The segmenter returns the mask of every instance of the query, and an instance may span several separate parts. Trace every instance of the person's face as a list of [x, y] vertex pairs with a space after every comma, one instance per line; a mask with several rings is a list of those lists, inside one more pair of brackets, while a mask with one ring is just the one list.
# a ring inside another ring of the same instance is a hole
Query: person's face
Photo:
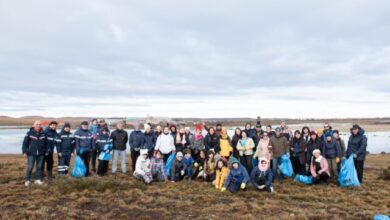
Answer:
[[250, 124], [246, 124], [245, 128], [248, 130], [251, 129], [251, 125]]
[[185, 155], [185, 156], [188, 160], [191, 156], [191, 154], [190, 153], [186, 154]]
[[296, 133], [295, 136], [298, 140], [301, 136], [301, 134], [300, 133]]
[[50, 128], [53, 130], [56, 130], [57, 129], [57, 125], [56, 124], [52, 124], [51, 126], [50, 124]]
[[261, 128], [256, 127], [256, 131], [259, 132], [261, 131]]
[[218, 168], [222, 168], [223, 166], [223, 162], [222, 161], [218, 161]]
[[318, 132], [318, 136], [321, 137], [323, 134], [323, 132]]
[[281, 132], [279, 131], [275, 131], [276, 136], [280, 136]]
[[100, 122], [99, 125], [100, 127], [104, 127], [105, 126], [105, 122]]
[[97, 120], [93, 120], [92, 123], [94, 125], [96, 125], [98, 123]]
[[329, 124], [325, 124], [324, 126], [325, 127], [323, 128], [328, 130], [330, 128]]
[[123, 128], [123, 124], [122, 123], [118, 123], [117, 125], [117, 129], [120, 130], [124, 129]]
[[81, 126], [83, 130], [87, 130], [88, 129], [88, 125], [83, 124], [82, 126]]
[[208, 155], [209, 159], [212, 159], [214, 156], [214, 154], [210, 154]]
[[271, 128], [269, 127], [267, 127], [266, 130], [268, 133], [271, 132]]
[[148, 155], [147, 154], [143, 154], [142, 156], [145, 160], [146, 159]]
[[176, 128], [175, 127], [171, 127], [171, 132], [176, 132]]
[[66, 132], [70, 132], [71, 128], [70, 130], [70, 127], [65, 127], [64, 130]]
[[268, 139], [268, 135], [266, 134], [264, 134], [263, 137], [264, 140], [267, 140]]
[[263, 165], [267, 165], [267, 161], [261, 161], [262, 166]]
[[177, 157], [178, 161], [182, 161], [183, 157], [182, 156], [178, 156], [180, 157]]
[[284, 120], [282, 123], [281, 121], [281, 126], [284, 127], [286, 126], [286, 122]]
[[103, 129], [102, 134], [106, 135], [108, 133], [106, 132], [108, 131], [104, 130]]
[[304, 134], [309, 134], [309, 131], [306, 127], [303, 131]]
[[359, 129], [353, 129], [352, 132], [355, 136], [356, 135], [359, 133]]
[[242, 132], [238, 129], [235, 130], [236, 135], [240, 135], [241, 133]]
[[217, 130], [221, 130], [222, 128], [222, 126], [217, 126], [216, 128]]
[[247, 138], [247, 134], [244, 132], [242, 132], [242, 138]]
[[235, 163], [231, 166], [235, 169], [238, 169], [238, 163]]
[[315, 158], [318, 158], [321, 154], [318, 152], [316, 152], [313, 154]]
[[311, 134], [311, 139], [314, 140], [316, 140], [317, 136], [318, 135], [314, 134], [312, 136]]
[[210, 129], [209, 131], [212, 136], [215, 132], [215, 130], [214, 129]]
[[332, 137], [330, 136], [328, 136], [326, 137], [327, 141], [331, 141], [332, 139]]
[[33, 126], [35, 130], [40, 130], [42, 127], [42, 125], [40, 121], [36, 121], [38, 122], [35, 122]]
[[162, 130], [161, 126], [157, 126], [156, 130], [159, 132]]
[[167, 134], [169, 133], [169, 128], [167, 127], [164, 128], [164, 133]]
[[200, 153], [200, 157], [204, 159], [205, 158], [205, 154], [202, 150]]
[[333, 137], [336, 139], [338, 139], [339, 138], [339, 134], [337, 133], [333, 133]]
[[180, 128], [179, 132], [182, 134], [186, 133], [185, 132], [185, 129], [184, 128]]
[[188, 133], [190, 133], [190, 128], [185, 128], [185, 132]]

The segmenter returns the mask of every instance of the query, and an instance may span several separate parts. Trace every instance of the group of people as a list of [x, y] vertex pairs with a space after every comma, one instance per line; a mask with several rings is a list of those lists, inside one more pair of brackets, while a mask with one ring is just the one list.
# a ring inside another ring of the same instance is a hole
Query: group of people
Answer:
[[141, 124], [133, 123], [134, 130], [129, 135], [124, 129], [124, 123], [118, 123], [115, 130], [111, 132], [105, 121], [95, 119], [90, 122], [84, 120], [73, 135], [69, 122], [63, 125], [61, 132], [57, 133], [58, 124], [54, 120], [44, 131], [40, 122], [36, 121], [26, 135], [23, 142], [23, 154], [27, 156], [27, 170], [24, 185], [29, 186], [33, 167], [36, 166], [35, 184], [42, 185], [43, 172], [49, 179], [53, 178], [53, 153], [56, 148], [58, 159], [58, 175], [67, 175], [71, 156], [75, 153], [82, 159], [86, 167], [86, 177], [91, 171], [103, 176], [107, 174], [110, 159], [112, 154], [112, 174], [116, 174], [118, 159], [121, 158], [121, 169], [123, 173], [127, 173], [126, 162], [126, 151], [128, 142], [130, 148], [133, 176], [147, 184], [153, 181], [169, 181], [176, 182], [184, 180], [200, 180], [212, 183], [217, 190], [235, 192], [247, 189], [250, 181], [255, 189], [269, 192], [273, 192], [272, 183], [276, 180], [284, 179], [283, 173], [278, 171], [283, 156], [288, 155], [292, 163], [295, 174], [312, 176], [314, 183], [327, 183], [329, 179], [336, 178], [341, 167], [340, 161], [346, 157], [353, 156], [359, 182], [363, 181], [363, 170], [367, 144], [367, 139], [362, 128], [358, 125], [354, 125], [351, 129], [351, 135], [346, 146], [339, 133], [326, 123], [323, 129], [312, 130], [305, 126], [300, 130], [292, 131], [283, 119], [279, 127], [273, 130], [271, 125], [266, 126], [264, 131], [259, 119], [254, 127], [248, 122], [243, 129], [236, 128], [233, 137], [228, 136], [227, 128], [218, 123], [215, 128], [199, 124], [195, 126], [194, 132], [188, 127], [177, 128], [176, 125], [156, 126], [154, 130], [149, 122], [144, 124], [141, 132]]

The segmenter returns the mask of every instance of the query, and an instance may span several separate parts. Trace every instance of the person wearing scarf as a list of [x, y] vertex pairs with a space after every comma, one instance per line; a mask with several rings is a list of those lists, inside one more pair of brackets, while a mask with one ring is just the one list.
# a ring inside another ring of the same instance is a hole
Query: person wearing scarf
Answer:
[[318, 184], [322, 182], [326, 184], [328, 179], [330, 178], [330, 175], [328, 163], [326, 159], [321, 155], [321, 151], [318, 149], [317, 149], [313, 151], [313, 157], [310, 168], [311, 168], [311, 174], [313, 178], [313, 182], [314, 184]]
[[262, 138], [259, 142], [255, 153], [253, 156], [253, 158], [258, 160], [262, 157], [264, 157], [269, 160], [271, 160], [271, 153], [268, 147], [269, 145], [269, 140], [268, 133], [266, 132], [264, 132]]
[[195, 128], [195, 135], [193, 135], [191, 136], [190, 145], [191, 153], [194, 160], [196, 160], [200, 157], [199, 156], [200, 151], [205, 149], [204, 140], [204, 138], [202, 134], [202, 127], [201, 125], [197, 125]]
[[272, 186], [272, 182], [273, 176], [272, 171], [269, 166], [269, 161], [266, 157], [261, 157], [259, 161], [260, 161], [258, 165], [252, 170], [251, 174], [251, 178], [252, 184], [254, 188], [260, 191], [266, 191], [271, 193], [274, 191]]
[[223, 127], [221, 131], [220, 144], [220, 153], [219, 151], [220, 156], [221, 156], [228, 160], [231, 155], [233, 151], [230, 138], [227, 133], [227, 128], [225, 127]]
[[247, 169], [248, 173], [251, 173], [253, 167], [252, 164], [253, 150], [255, 146], [254, 143], [253, 139], [248, 136], [246, 132], [247, 131], [242, 131], [241, 136], [242, 134], [242, 138], [239, 141], [237, 145], [237, 150], [239, 151], [240, 159], [241, 164]]

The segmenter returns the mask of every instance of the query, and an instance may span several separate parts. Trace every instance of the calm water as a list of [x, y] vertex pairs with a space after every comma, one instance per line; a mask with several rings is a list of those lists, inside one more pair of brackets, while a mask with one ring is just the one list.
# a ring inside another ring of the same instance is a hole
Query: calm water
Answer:
[[[12, 128], [6, 128], [2, 127], [4, 128], [0, 128], [0, 154], [20, 154], [22, 145], [23, 139], [28, 129]], [[376, 153], [385, 152], [390, 153], [390, 132], [369, 132], [366, 134], [368, 138], [368, 148], [367, 150], [371, 153]], [[341, 133], [342, 138], [347, 142], [349, 137], [349, 133]], [[232, 136], [234, 132], [234, 129], [229, 129], [229, 135]], [[128, 132], [132, 132], [129, 129]]]

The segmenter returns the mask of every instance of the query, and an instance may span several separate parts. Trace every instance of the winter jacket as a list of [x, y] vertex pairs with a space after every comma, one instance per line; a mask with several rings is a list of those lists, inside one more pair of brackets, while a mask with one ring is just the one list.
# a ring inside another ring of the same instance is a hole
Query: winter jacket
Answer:
[[209, 159], [207, 159], [204, 164], [204, 169], [205, 173], [209, 175], [215, 173], [216, 162], [213, 158], [213, 160]]
[[239, 165], [237, 169], [231, 168], [228, 176], [224, 185], [225, 189], [226, 187], [227, 189], [231, 182], [239, 183], [243, 183], [247, 184], [249, 181], [249, 176], [247, 170], [244, 166], [239, 163], [237, 164]]
[[232, 155], [237, 158], [238, 158], [240, 153], [239, 152], [237, 149], [237, 147], [238, 143], [241, 138], [241, 137], [235, 134], [236, 135], [233, 135], [231, 142], [233, 150], [233, 151]]
[[231, 142], [229, 137], [225, 138], [222, 138], [221, 136], [220, 141], [220, 150], [219, 154], [223, 157], [228, 157], [232, 154], [233, 150], [232, 145], [231, 147]]
[[261, 139], [263, 134], [263, 130], [260, 130], [260, 132], [257, 132], [257, 129], [253, 137], [254, 142], [256, 147], [258, 146], [258, 142], [259, 143]]
[[186, 135], [181, 133], [177, 133], [174, 139], [175, 143], [175, 148], [177, 152], [181, 151], [181, 153], [184, 149], [188, 149], [186, 148], [190, 145], [190, 141], [191, 140], [187, 139]]
[[157, 174], [155, 173], [161, 172], [163, 175], [166, 180], [167, 178], [165, 171], [165, 164], [163, 158], [158, 159], [154, 157], [151, 160], [151, 170], [152, 174]]
[[318, 138], [317, 137], [315, 141], [314, 142], [311, 138], [310, 140], [307, 144], [306, 161], [307, 164], [310, 164], [313, 156], [313, 151], [317, 149], [321, 151], [323, 150], [322, 145], [322, 139]]
[[347, 152], [346, 153], [348, 158], [351, 155], [352, 153], [357, 155], [357, 160], [365, 160], [366, 155], [367, 141], [367, 137], [364, 135], [365, 131], [361, 128], [360, 127], [358, 135], [354, 136], [352, 133], [351, 135], [348, 142]]
[[87, 129], [85, 130], [81, 128], [79, 128], [75, 133], [76, 148], [77, 154], [81, 154], [81, 149], [82, 151], [83, 152], [91, 152], [93, 148], [93, 134]]
[[339, 143], [341, 152], [341, 157], [346, 157], [346, 150], [345, 143], [343, 139], [340, 138], [335, 140]]
[[149, 152], [153, 151], [154, 148], [157, 140], [157, 137], [153, 131], [148, 132], [150, 133], [145, 132], [144, 135], [144, 144], [143, 149], [148, 149]]
[[121, 130], [117, 129], [111, 133], [111, 138], [113, 142], [113, 149], [116, 150], [122, 150], [120, 151], [126, 150], [127, 146], [126, 147], [128, 140], [128, 133], [124, 130], [123, 129]]
[[172, 162], [170, 169], [170, 176], [171, 180], [175, 181], [179, 180], [181, 175], [181, 171], [184, 171], [185, 167], [183, 161], [179, 161], [176, 157]]
[[257, 182], [255, 181], [256, 177], [264, 178], [265, 180], [265, 186], [267, 187], [271, 187], [272, 183], [273, 175], [272, 171], [269, 167], [266, 171], [261, 171], [258, 166], [255, 166], [252, 171], [251, 174], [251, 178], [253, 187], [256, 189], [258, 189], [259, 186]]
[[254, 143], [253, 139], [248, 137], [249, 138], [239, 140], [237, 146], [237, 150], [239, 150], [239, 154], [240, 156], [244, 156], [253, 155], [254, 151], [253, 150], [255, 146]]
[[107, 144], [112, 144], [112, 140], [109, 135], [110, 134], [106, 134], [100, 133], [96, 138], [96, 140], [94, 142], [94, 149], [98, 151], [96, 152], [100, 152], [104, 151], [104, 146]]
[[57, 146], [60, 141], [59, 136], [56, 130], [53, 130], [49, 127], [47, 127], [44, 132], [46, 136], [46, 141], [48, 152], [48, 153], [52, 153], [54, 152], [54, 148], [57, 148]]
[[182, 160], [185, 167], [185, 169], [192, 169], [194, 162], [193, 158], [192, 157], [191, 155], [190, 158], [187, 159], [184, 155]]
[[48, 152], [47, 151], [46, 136], [44, 132], [42, 130], [38, 132], [33, 129], [35, 128], [30, 128], [30, 129], [25, 136], [23, 142], [22, 146], [22, 150], [23, 154], [26, 154], [30, 156], [35, 155], [43, 155]]
[[[321, 169], [320, 172], [325, 172], [330, 176], [329, 168], [327, 160], [323, 157], [321, 157], [320, 162]], [[316, 178], [318, 174], [317, 174], [316, 170], [315, 161], [316, 159], [314, 158], [310, 165], [310, 170], [312, 177]]]
[[322, 153], [323, 151], [323, 156], [327, 159], [335, 159], [336, 157], [340, 157], [342, 156], [340, 146], [337, 141], [332, 138], [332, 140], [330, 141], [325, 141], [323, 144], [323, 148]]
[[191, 151], [193, 155], [198, 155], [200, 151], [205, 149], [204, 143], [204, 139], [203, 137], [197, 140], [195, 139], [195, 135], [192, 135], [191, 137], [190, 144], [191, 142], [190, 147]]
[[288, 152], [289, 152], [289, 146], [287, 138], [283, 135], [278, 136], [280, 137], [275, 136], [270, 138], [269, 146], [273, 147], [272, 148], [271, 150], [274, 158], [279, 157], [280, 157]]
[[306, 164], [306, 150], [307, 152], [306, 146], [306, 142], [303, 138], [299, 139], [293, 138], [291, 142], [290, 143], [290, 156], [295, 157], [299, 157], [300, 163], [302, 164]]
[[213, 149], [215, 150], [215, 152], [219, 151], [220, 147], [219, 146], [220, 142], [219, 137], [217, 134], [212, 134], [214, 135], [207, 134], [204, 139], [204, 143], [206, 151]]
[[259, 158], [264, 157], [265, 157], [269, 160], [271, 160], [271, 153], [269, 149], [268, 150], [269, 143], [269, 139], [267, 140], [261, 139], [258, 144], [255, 154], [254, 153], [253, 158], [261, 159]]
[[229, 174], [230, 170], [227, 166], [223, 166], [221, 169], [217, 168], [216, 171], [216, 178], [214, 184], [218, 189], [222, 188], [224, 185]]
[[167, 134], [162, 133], [157, 139], [156, 145], [154, 150], [158, 151], [158, 150], [162, 152], [164, 154], [168, 154], [175, 150], [174, 140], [172, 136], [173, 135]]
[[149, 158], [147, 158], [145, 159], [141, 154], [137, 159], [136, 163], [135, 172], [142, 175], [150, 175], [151, 173], [151, 163]]
[[60, 142], [57, 146], [57, 153], [60, 153], [64, 155], [69, 155], [73, 153], [75, 148], [75, 140], [74, 136], [71, 132], [67, 132], [63, 130], [59, 133]]
[[248, 129], [242, 130], [246, 132], [248, 138], [253, 138], [254, 137], [256, 133], [256, 129], [255, 128], [252, 128]]
[[131, 152], [132, 151], [138, 151], [144, 147], [144, 134], [139, 130], [133, 130], [135, 131], [131, 132], [129, 139], [129, 144]]

